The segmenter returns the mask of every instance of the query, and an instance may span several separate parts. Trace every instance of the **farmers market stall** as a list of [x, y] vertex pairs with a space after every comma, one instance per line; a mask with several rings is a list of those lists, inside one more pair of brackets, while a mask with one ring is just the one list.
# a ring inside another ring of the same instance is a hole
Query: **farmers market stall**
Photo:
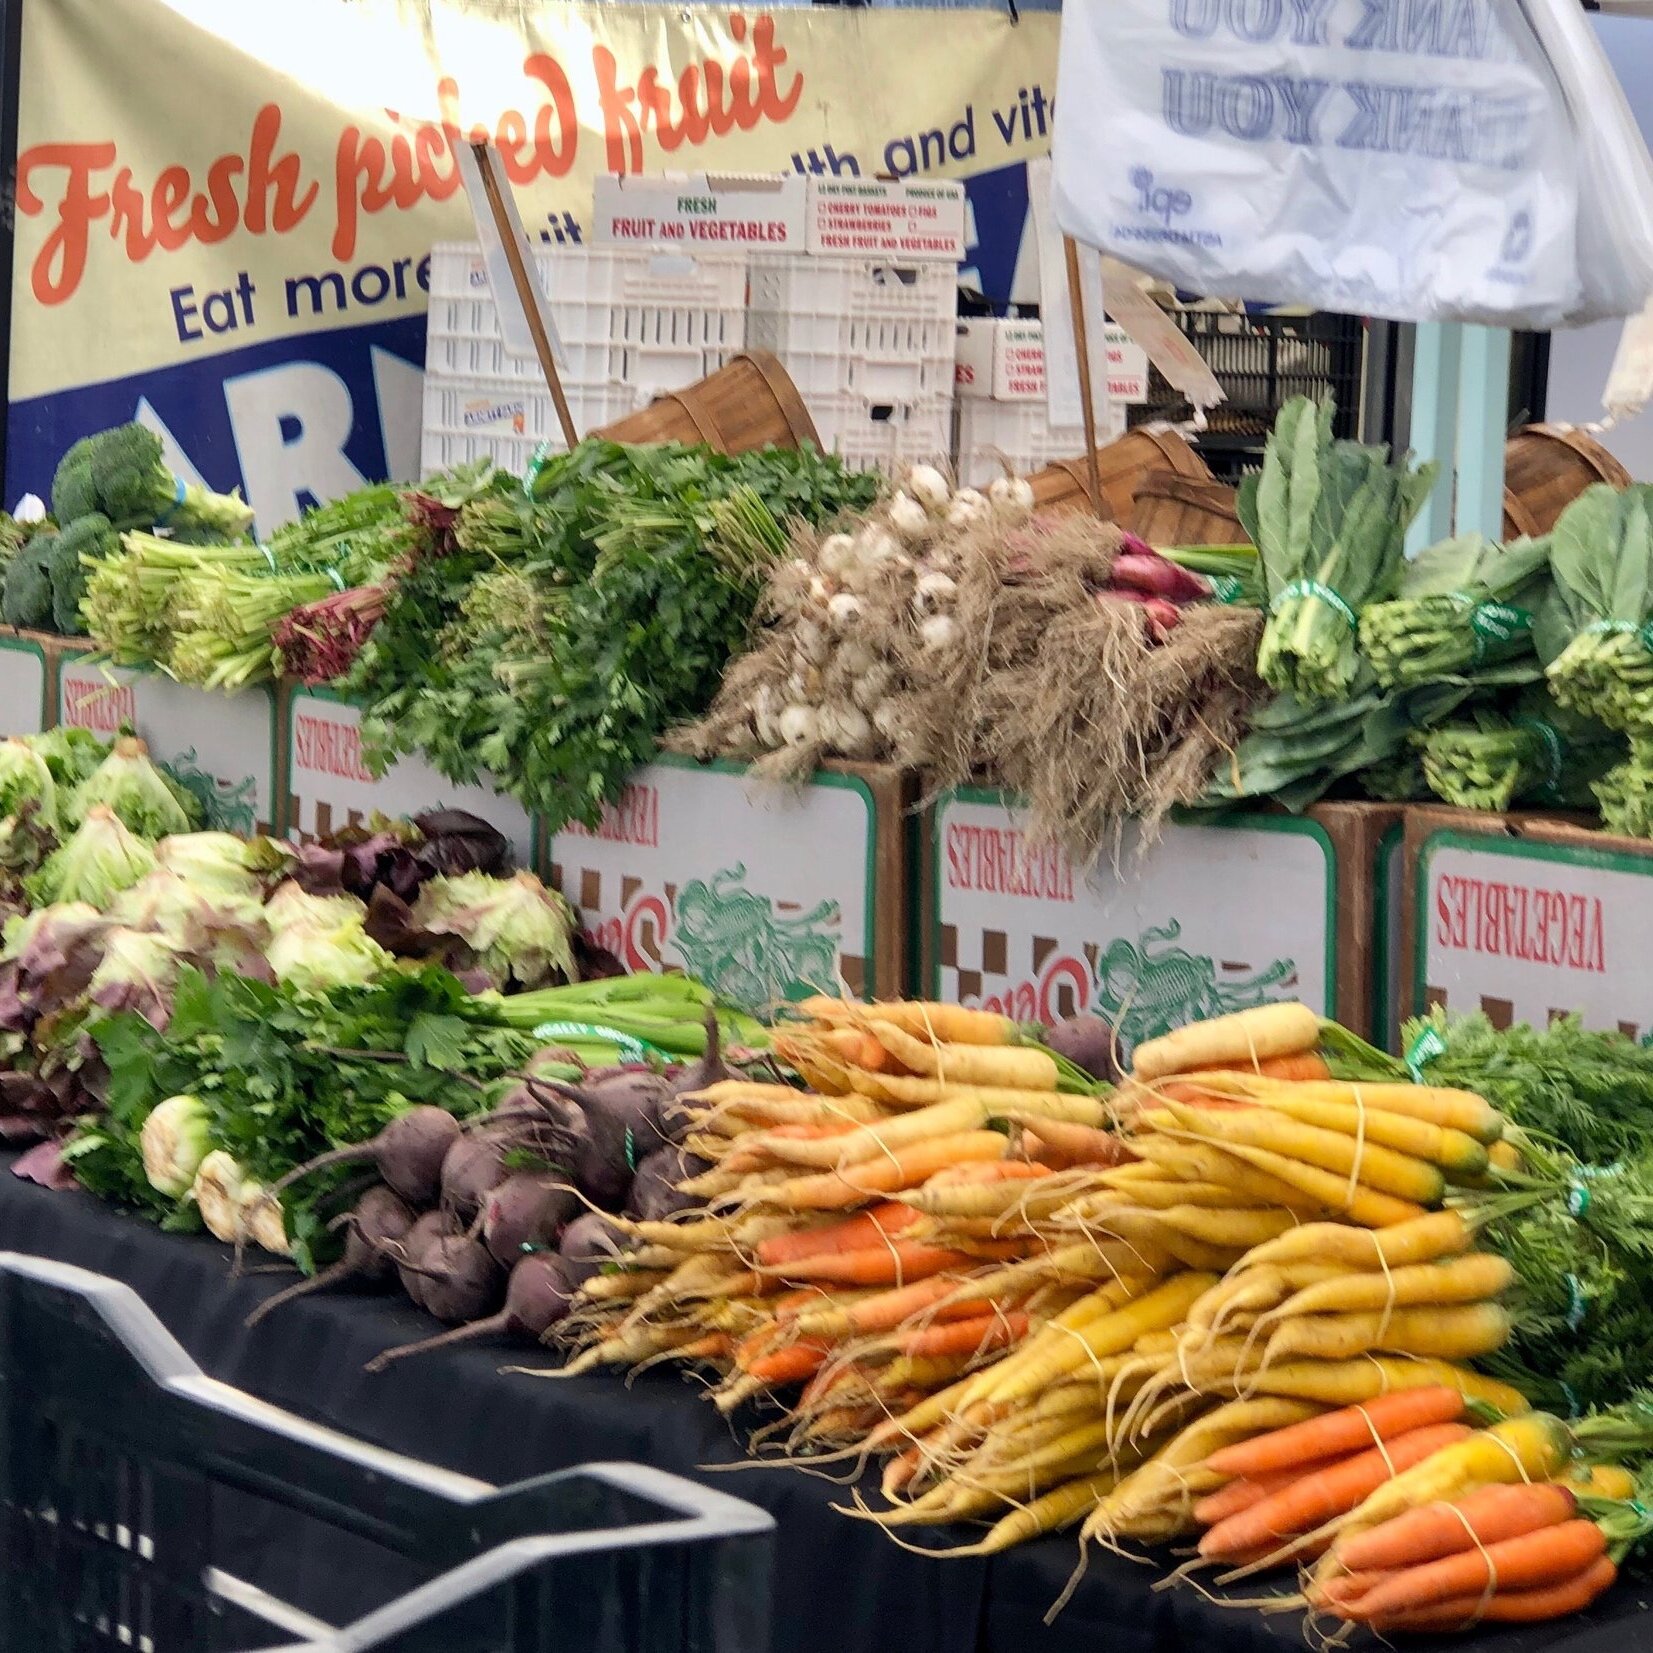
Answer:
[[[0, 1172], [0, 1246], [89, 1267], [131, 1284], [210, 1374], [313, 1419], [453, 1469], [504, 1481], [591, 1459], [634, 1459], [693, 1475], [705, 1464], [737, 1462], [742, 1448], [695, 1388], [671, 1373], [648, 1373], [629, 1388], [602, 1374], [554, 1382], [500, 1371], [508, 1359], [532, 1366], [551, 1363], [495, 1345], [441, 1353], [369, 1377], [361, 1365], [382, 1349], [422, 1334], [429, 1322], [403, 1303], [349, 1295], [312, 1299], [245, 1331], [242, 1317], [278, 1284], [262, 1278], [229, 1280], [230, 1248], [205, 1240], [161, 1234], [82, 1195], [50, 1193]], [[917, 1559], [830, 1507], [848, 1502], [846, 1490], [794, 1471], [763, 1470], [712, 1479], [776, 1514], [775, 1647], [795, 1653], [1093, 1653], [1099, 1646], [1131, 1653], [1261, 1653], [1302, 1647], [1300, 1620], [1217, 1608], [1191, 1590], [1155, 1591], [1162, 1571], [1094, 1551], [1078, 1591], [1048, 1627], [1041, 1621], [1066, 1584], [1077, 1551], [1071, 1536], [1053, 1536], [987, 1561]], [[1473, 1641], [1478, 1653], [1629, 1653], [1652, 1642], [1636, 1585], [1621, 1586], [1584, 1616], [1513, 1631], [1482, 1627]]]

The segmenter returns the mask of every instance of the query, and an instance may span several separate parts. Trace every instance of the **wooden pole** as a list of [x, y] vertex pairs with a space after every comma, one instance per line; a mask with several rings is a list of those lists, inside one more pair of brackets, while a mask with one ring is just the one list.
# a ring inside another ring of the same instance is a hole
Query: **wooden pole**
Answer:
[[1064, 236], [1065, 258], [1081, 400], [1086, 452], [1086, 475], [1088, 491], [1093, 510], [1099, 519], [1106, 520], [1108, 515], [1104, 508], [1097, 454], [1097, 437], [1092, 392], [1092, 377], [1078, 247], [1072, 236]]
[[472, 147], [488, 203], [509, 264], [519, 303], [525, 315], [540, 366], [553, 401], [567, 446], [572, 451], [579, 439], [565, 396], [555, 358], [538, 306], [535, 279], [529, 269], [520, 240], [514, 232], [501, 193], [501, 185], [493, 164], [493, 147], [485, 142], [474, 142]]

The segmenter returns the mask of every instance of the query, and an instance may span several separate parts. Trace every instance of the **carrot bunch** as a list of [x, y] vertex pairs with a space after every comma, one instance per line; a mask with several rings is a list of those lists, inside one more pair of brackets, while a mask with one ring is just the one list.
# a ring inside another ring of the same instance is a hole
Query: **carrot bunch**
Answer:
[[[887, 1419], [1018, 1345], [1113, 1267], [1104, 1250], [1070, 1246], [1065, 1257], [1044, 1242], [1048, 1219], [1126, 1153], [1104, 1126], [1105, 1104], [1075, 1086], [1055, 1057], [1028, 1043], [1003, 1019], [944, 1005], [882, 1004], [865, 1008], [821, 999], [803, 1007], [808, 1022], [776, 1037], [784, 1055], [815, 1082], [813, 1091], [727, 1079], [687, 1099], [689, 1130], [683, 1145], [711, 1166], [682, 1187], [704, 1205], [672, 1223], [623, 1223], [636, 1244], [613, 1270], [590, 1284], [572, 1322], [576, 1369], [674, 1358], [708, 1365], [719, 1375], [712, 1396], [724, 1411], [763, 1395], [786, 1399], [791, 1444], [800, 1450], [855, 1443]], [[1041, 1127], [1046, 1138], [1021, 1140], [1020, 1122]], [[1058, 1167], [1030, 1157], [1036, 1148], [1058, 1155]]]
[[1454, 1499], [1422, 1505], [1340, 1541], [1330, 1554], [1336, 1569], [1310, 1586], [1309, 1599], [1317, 1608], [1380, 1632], [1466, 1630], [1481, 1622], [1518, 1623], [1545, 1620], [1583, 1610], [1615, 1581], [1618, 1571], [1602, 1524], [1580, 1516], [1577, 1496], [1567, 1487], [1548, 1482], [1485, 1485]]

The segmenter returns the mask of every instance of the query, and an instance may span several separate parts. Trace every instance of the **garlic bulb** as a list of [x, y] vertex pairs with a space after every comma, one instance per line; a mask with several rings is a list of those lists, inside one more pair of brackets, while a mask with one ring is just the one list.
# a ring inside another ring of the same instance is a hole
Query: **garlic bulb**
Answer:
[[849, 572], [876, 572], [891, 565], [903, 555], [899, 542], [882, 526], [870, 525], [860, 533], [855, 543], [858, 552], [857, 565]]
[[853, 630], [860, 622], [863, 616], [863, 605], [856, 596], [841, 593], [831, 599], [828, 606], [829, 621], [835, 630], [841, 633]]
[[811, 620], [801, 620], [794, 629], [794, 645], [798, 659], [806, 664], [821, 664], [827, 657], [830, 645], [826, 630]]
[[912, 605], [915, 612], [921, 616], [934, 612], [950, 603], [957, 595], [957, 583], [947, 574], [937, 571], [930, 571], [921, 576], [916, 583]]
[[900, 703], [887, 700], [872, 712], [871, 720], [876, 730], [892, 743], [899, 743], [908, 732]]
[[799, 746], [811, 743], [819, 737], [819, 718], [815, 707], [801, 704], [790, 704], [782, 711], [779, 718], [779, 728], [782, 740], [789, 746]]
[[856, 548], [854, 539], [846, 534], [838, 533], [828, 536], [821, 544], [817, 554], [816, 563], [823, 574], [835, 578], [841, 578], [855, 562]]
[[910, 467], [904, 478], [905, 489], [926, 511], [938, 515], [946, 509], [952, 496], [951, 488], [940, 471], [931, 466], [921, 464]]
[[938, 651], [954, 646], [960, 637], [958, 623], [950, 615], [936, 614], [925, 620], [919, 629], [922, 642], [927, 649]]
[[885, 699], [894, 681], [894, 672], [888, 665], [874, 663], [855, 679], [851, 692], [851, 697], [855, 705], [865, 712], [874, 713]]
[[833, 591], [831, 584], [821, 576], [817, 575], [811, 578], [808, 591], [809, 598], [812, 604], [823, 607], [829, 601]]
[[891, 502], [888, 511], [890, 524], [900, 538], [909, 543], [914, 543], [927, 535], [930, 529], [930, 518], [924, 507], [911, 496], [905, 493], [898, 493]]
[[947, 512], [946, 521], [950, 528], [958, 530], [967, 529], [985, 521], [990, 516], [992, 510], [986, 497], [974, 489], [965, 489], [955, 496]]
[[865, 642], [857, 639], [850, 639], [841, 643], [835, 655], [836, 664], [846, 677], [857, 681], [879, 667], [879, 657], [873, 648]]
[[834, 749], [848, 756], [862, 755], [872, 749], [875, 743], [873, 726], [867, 717], [855, 706], [844, 704], [830, 704], [821, 708], [819, 719], [822, 740]]
[[1013, 525], [1026, 521], [1033, 513], [1035, 506], [1034, 492], [1030, 483], [1022, 477], [1005, 476], [995, 479], [989, 486], [988, 499], [996, 515]]

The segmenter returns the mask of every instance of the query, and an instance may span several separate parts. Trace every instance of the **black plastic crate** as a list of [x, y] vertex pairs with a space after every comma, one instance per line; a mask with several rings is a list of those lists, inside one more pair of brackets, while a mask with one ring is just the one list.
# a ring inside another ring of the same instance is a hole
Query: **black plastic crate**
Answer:
[[[1340, 437], [1356, 436], [1360, 412], [1365, 330], [1359, 318], [1323, 313], [1303, 315], [1257, 315], [1177, 308], [1169, 314], [1203, 356], [1227, 399], [1206, 414], [1212, 437], [1254, 440], [1259, 451], [1281, 405], [1293, 396], [1332, 397], [1336, 403], [1335, 434]], [[1162, 420], [1184, 421], [1192, 416], [1188, 403], [1152, 368], [1146, 403], [1131, 410], [1131, 424]]]
[[[207, 1378], [127, 1286], [67, 1265], [0, 1252], [0, 1650], [36, 1653], [522, 1653], [760, 1653], [768, 1647], [772, 1518], [747, 1503], [638, 1464], [591, 1464], [502, 1488], [431, 1467], [311, 1424]], [[351, 1577], [361, 1607], [342, 1629], [268, 1587], [297, 1549], [318, 1543]], [[265, 1543], [246, 1542], [262, 1510]]]

